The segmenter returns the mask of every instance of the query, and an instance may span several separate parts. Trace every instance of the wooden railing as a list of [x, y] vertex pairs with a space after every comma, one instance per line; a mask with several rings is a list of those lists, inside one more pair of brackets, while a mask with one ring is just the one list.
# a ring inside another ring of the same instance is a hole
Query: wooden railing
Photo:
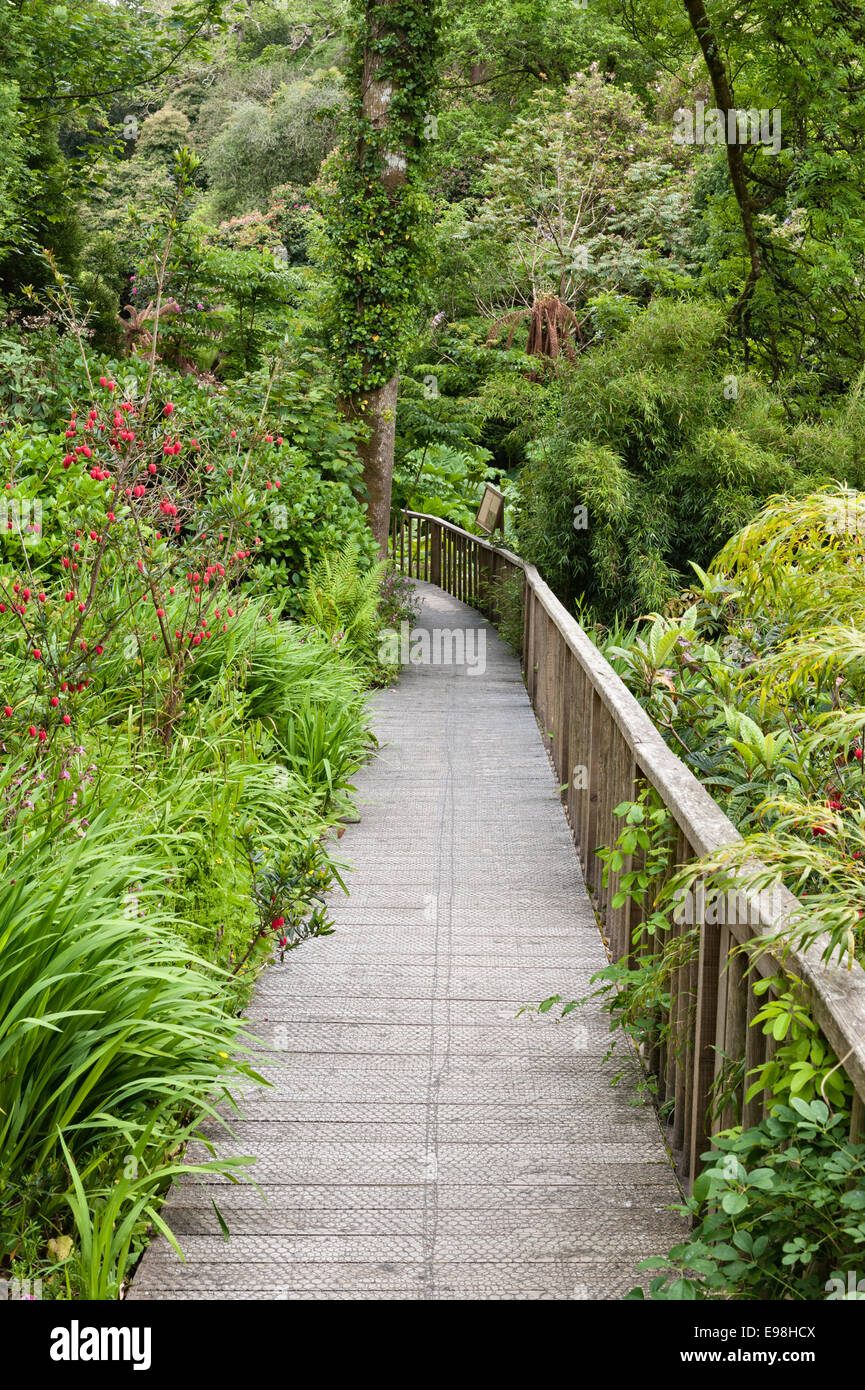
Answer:
[[[394, 517], [391, 540], [394, 562], [405, 573], [428, 581], [494, 617], [499, 610], [499, 587], [504, 579], [521, 576], [523, 627], [523, 668], [528, 692], [560, 784], [569, 824], [612, 960], [627, 960], [641, 910], [632, 902], [613, 906], [621, 876], [634, 866], [628, 861], [604, 883], [599, 848], [612, 845], [622, 829], [613, 809], [646, 783], [655, 789], [677, 827], [676, 866], [686, 865], [740, 839], [738, 832], [700, 782], [673, 752], [605, 658], [529, 563], [438, 518], [406, 511]], [[771, 1057], [772, 1040], [751, 1023], [765, 1000], [753, 992], [757, 977], [774, 975], [779, 967], [770, 952], [746, 952], [735, 949], [780, 928], [786, 915], [802, 905], [784, 888], [773, 890], [771, 912], [762, 896], [743, 887], [733, 922], [709, 923], [697, 897], [699, 950], [672, 973], [664, 1039], [644, 1061], [657, 1080], [661, 1113], [668, 1116], [667, 1136], [683, 1184], [692, 1183], [712, 1132], [734, 1121], [732, 1105], [712, 1121], [709, 1094], [727, 1059], [742, 1062], [747, 1073]], [[819, 940], [806, 951], [790, 949], [783, 963], [809, 987], [814, 1018], [836, 1053], [855, 1090], [851, 1135], [861, 1138], [865, 1111], [865, 973], [857, 962], [852, 969], [822, 961], [823, 947]], [[745, 1102], [746, 1083], [740, 1079], [733, 1089], [744, 1124], [758, 1123], [764, 1111], [761, 1097]], [[673, 921], [667, 940], [695, 928]]]
[[500, 582], [510, 574], [523, 572], [523, 564], [517, 557], [439, 518], [409, 511], [393, 514], [391, 530], [391, 555], [402, 572], [438, 586], [470, 605], [494, 610]]

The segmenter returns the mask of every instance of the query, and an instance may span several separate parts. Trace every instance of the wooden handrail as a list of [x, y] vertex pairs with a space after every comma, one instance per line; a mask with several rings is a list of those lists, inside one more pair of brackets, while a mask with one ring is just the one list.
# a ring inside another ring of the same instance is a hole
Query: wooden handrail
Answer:
[[[741, 840], [738, 831], [688, 767], [678, 758], [603, 655], [530, 564], [514, 554], [435, 516], [408, 511], [393, 515], [392, 554], [403, 573], [432, 582], [458, 598], [497, 617], [500, 583], [509, 576], [522, 575], [523, 667], [528, 692], [559, 781], [572, 834], [614, 961], [628, 960], [640, 908], [630, 902], [614, 908], [613, 900], [629, 861], [603, 884], [603, 864], [596, 851], [613, 843], [620, 829], [612, 808], [632, 797], [642, 781], [654, 788], [678, 828], [676, 864], [681, 866]], [[768, 950], [746, 959], [735, 947], [778, 932], [801, 904], [786, 888], [773, 889], [771, 913], [762, 897], [742, 886], [746, 922], [699, 923], [699, 953], [672, 973], [667, 1041], [643, 1059], [658, 1079], [659, 1101], [673, 1107], [667, 1134], [683, 1183], [692, 1184], [713, 1131], [734, 1121], [730, 1104], [716, 1125], [709, 1118], [710, 1092], [726, 1057], [745, 1061], [746, 1072], [770, 1059], [774, 1041], [750, 1025], [764, 1001], [753, 992], [755, 977], [775, 974], [779, 967]], [[783, 961], [809, 988], [815, 1020], [838, 1056], [855, 1092], [851, 1132], [858, 1139], [865, 1125], [865, 972], [856, 961], [851, 969], [822, 960], [826, 942], [820, 938], [806, 950], [790, 948]], [[745, 1103], [746, 1083], [739, 1083], [739, 1112], [745, 1124], [757, 1123], [764, 1112], [761, 1097]], [[575, 768], [585, 769], [585, 779], [573, 777]], [[672, 924], [671, 935], [688, 929]]]

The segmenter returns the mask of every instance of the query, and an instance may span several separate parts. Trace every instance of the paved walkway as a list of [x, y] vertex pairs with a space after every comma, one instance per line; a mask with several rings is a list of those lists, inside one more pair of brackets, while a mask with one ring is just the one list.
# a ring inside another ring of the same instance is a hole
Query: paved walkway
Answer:
[[[605, 1016], [594, 1004], [561, 1022], [515, 1015], [520, 1006], [555, 993], [580, 998], [606, 958], [517, 660], [474, 611], [423, 583], [423, 626], [484, 630], [487, 667], [482, 674], [437, 665], [407, 669], [397, 687], [375, 697], [375, 726], [383, 750], [358, 778], [362, 821], [348, 828], [338, 848], [350, 866], [351, 896], [334, 902], [335, 935], [305, 945], [262, 976], [249, 1014], [256, 1032], [272, 1049], [261, 1068], [274, 1088], [253, 1093], [236, 1128], [239, 1151], [258, 1156], [254, 1175], [267, 1200], [245, 1185], [177, 1186], [165, 1213], [187, 1256], [183, 1265], [162, 1237], [144, 1255], [130, 1298], [445, 1299], [617, 1299], [636, 1283], [635, 1264], [643, 1255], [664, 1252], [684, 1232], [681, 1220], [665, 1209], [679, 1197], [652, 1109], [635, 1105], [636, 1062], [616, 1089], [608, 1081], [621, 1062], [602, 1063], [608, 1040]], [[230, 1227], [231, 1240], [224, 1242], [211, 1207], [213, 1195]]]

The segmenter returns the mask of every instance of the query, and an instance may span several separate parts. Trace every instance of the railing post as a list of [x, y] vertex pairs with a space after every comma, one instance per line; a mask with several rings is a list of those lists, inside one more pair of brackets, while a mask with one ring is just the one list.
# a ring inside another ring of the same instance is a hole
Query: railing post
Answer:
[[433, 523], [431, 535], [431, 558], [430, 581], [433, 585], [441, 587], [442, 554], [441, 556], [442, 534], [440, 525]]
[[[710, 1092], [714, 1077], [716, 1056], [715, 1045], [718, 1017], [721, 927], [701, 920], [699, 924], [700, 942], [696, 988], [696, 1012], [694, 1046], [694, 1083], [691, 1120], [689, 1175], [692, 1185], [702, 1166], [700, 1156], [708, 1143], [711, 1126], [706, 1123]], [[705, 906], [705, 894], [692, 890], [693, 900]], [[705, 910], [694, 913], [704, 920]]]

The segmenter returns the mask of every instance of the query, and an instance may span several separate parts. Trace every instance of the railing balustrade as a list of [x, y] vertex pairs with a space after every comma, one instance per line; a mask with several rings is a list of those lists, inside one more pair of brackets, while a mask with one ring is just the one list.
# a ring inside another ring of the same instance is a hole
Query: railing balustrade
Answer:
[[[392, 557], [402, 573], [428, 581], [495, 618], [499, 612], [499, 585], [510, 576], [522, 575], [523, 667], [528, 692], [557, 775], [574, 841], [612, 959], [627, 960], [640, 909], [634, 904], [612, 905], [622, 875], [633, 866], [628, 862], [604, 884], [598, 849], [613, 844], [621, 828], [613, 812], [618, 803], [633, 799], [640, 784], [653, 786], [677, 827], [676, 866], [686, 865], [742, 838], [716, 802], [669, 746], [601, 653], [532, 567], [515, 555], [440, 518], [408, 511], [393, 516]], [[734, 1121], [730, 1103], [714, 1122], [710, 1115], [711, 1090], [727, 1058], [743, 1060], [746, 1072], [770, 1059], [773, 1040], [750, 1024], [765, 1000], [754, 994], [755, 979], [775, 974], [779, 967], [769, 952], [746, 954], [735, 949], [779, 929], [785, 915], [800, 905], [785, 888], [773, 893], [773, 912], [767, 911], [764, 897], [742, 887], [748, 907], [731, 922], [713, 923], [698, 915], [699, 951], [672, 973], [666, 1040], [644, 1062], [658, 1080], [658, 1100], [668, 1120], [667, 1136], [683, 1184], [691, 1185], [712, 1132]], [[790, 949], [784, 962], [810, 989], [814, 1017], [840, 1060], [855, 1091], [851, 1129], [854, 1139], [865, 1129], [865, 973], [860, 965], [825, 964], [819, 940], [806, 951]], [[745, 1103], [746, 1082], [738, 1082], [739, 1115], [747, 1125], [758, 1122], [763, 1112], [761, 1098]], [[670, 929], [674, 935], [689, 928], [674, 922]], [[574, 768], [585, 769], [585, 777], [574, 778]]]

